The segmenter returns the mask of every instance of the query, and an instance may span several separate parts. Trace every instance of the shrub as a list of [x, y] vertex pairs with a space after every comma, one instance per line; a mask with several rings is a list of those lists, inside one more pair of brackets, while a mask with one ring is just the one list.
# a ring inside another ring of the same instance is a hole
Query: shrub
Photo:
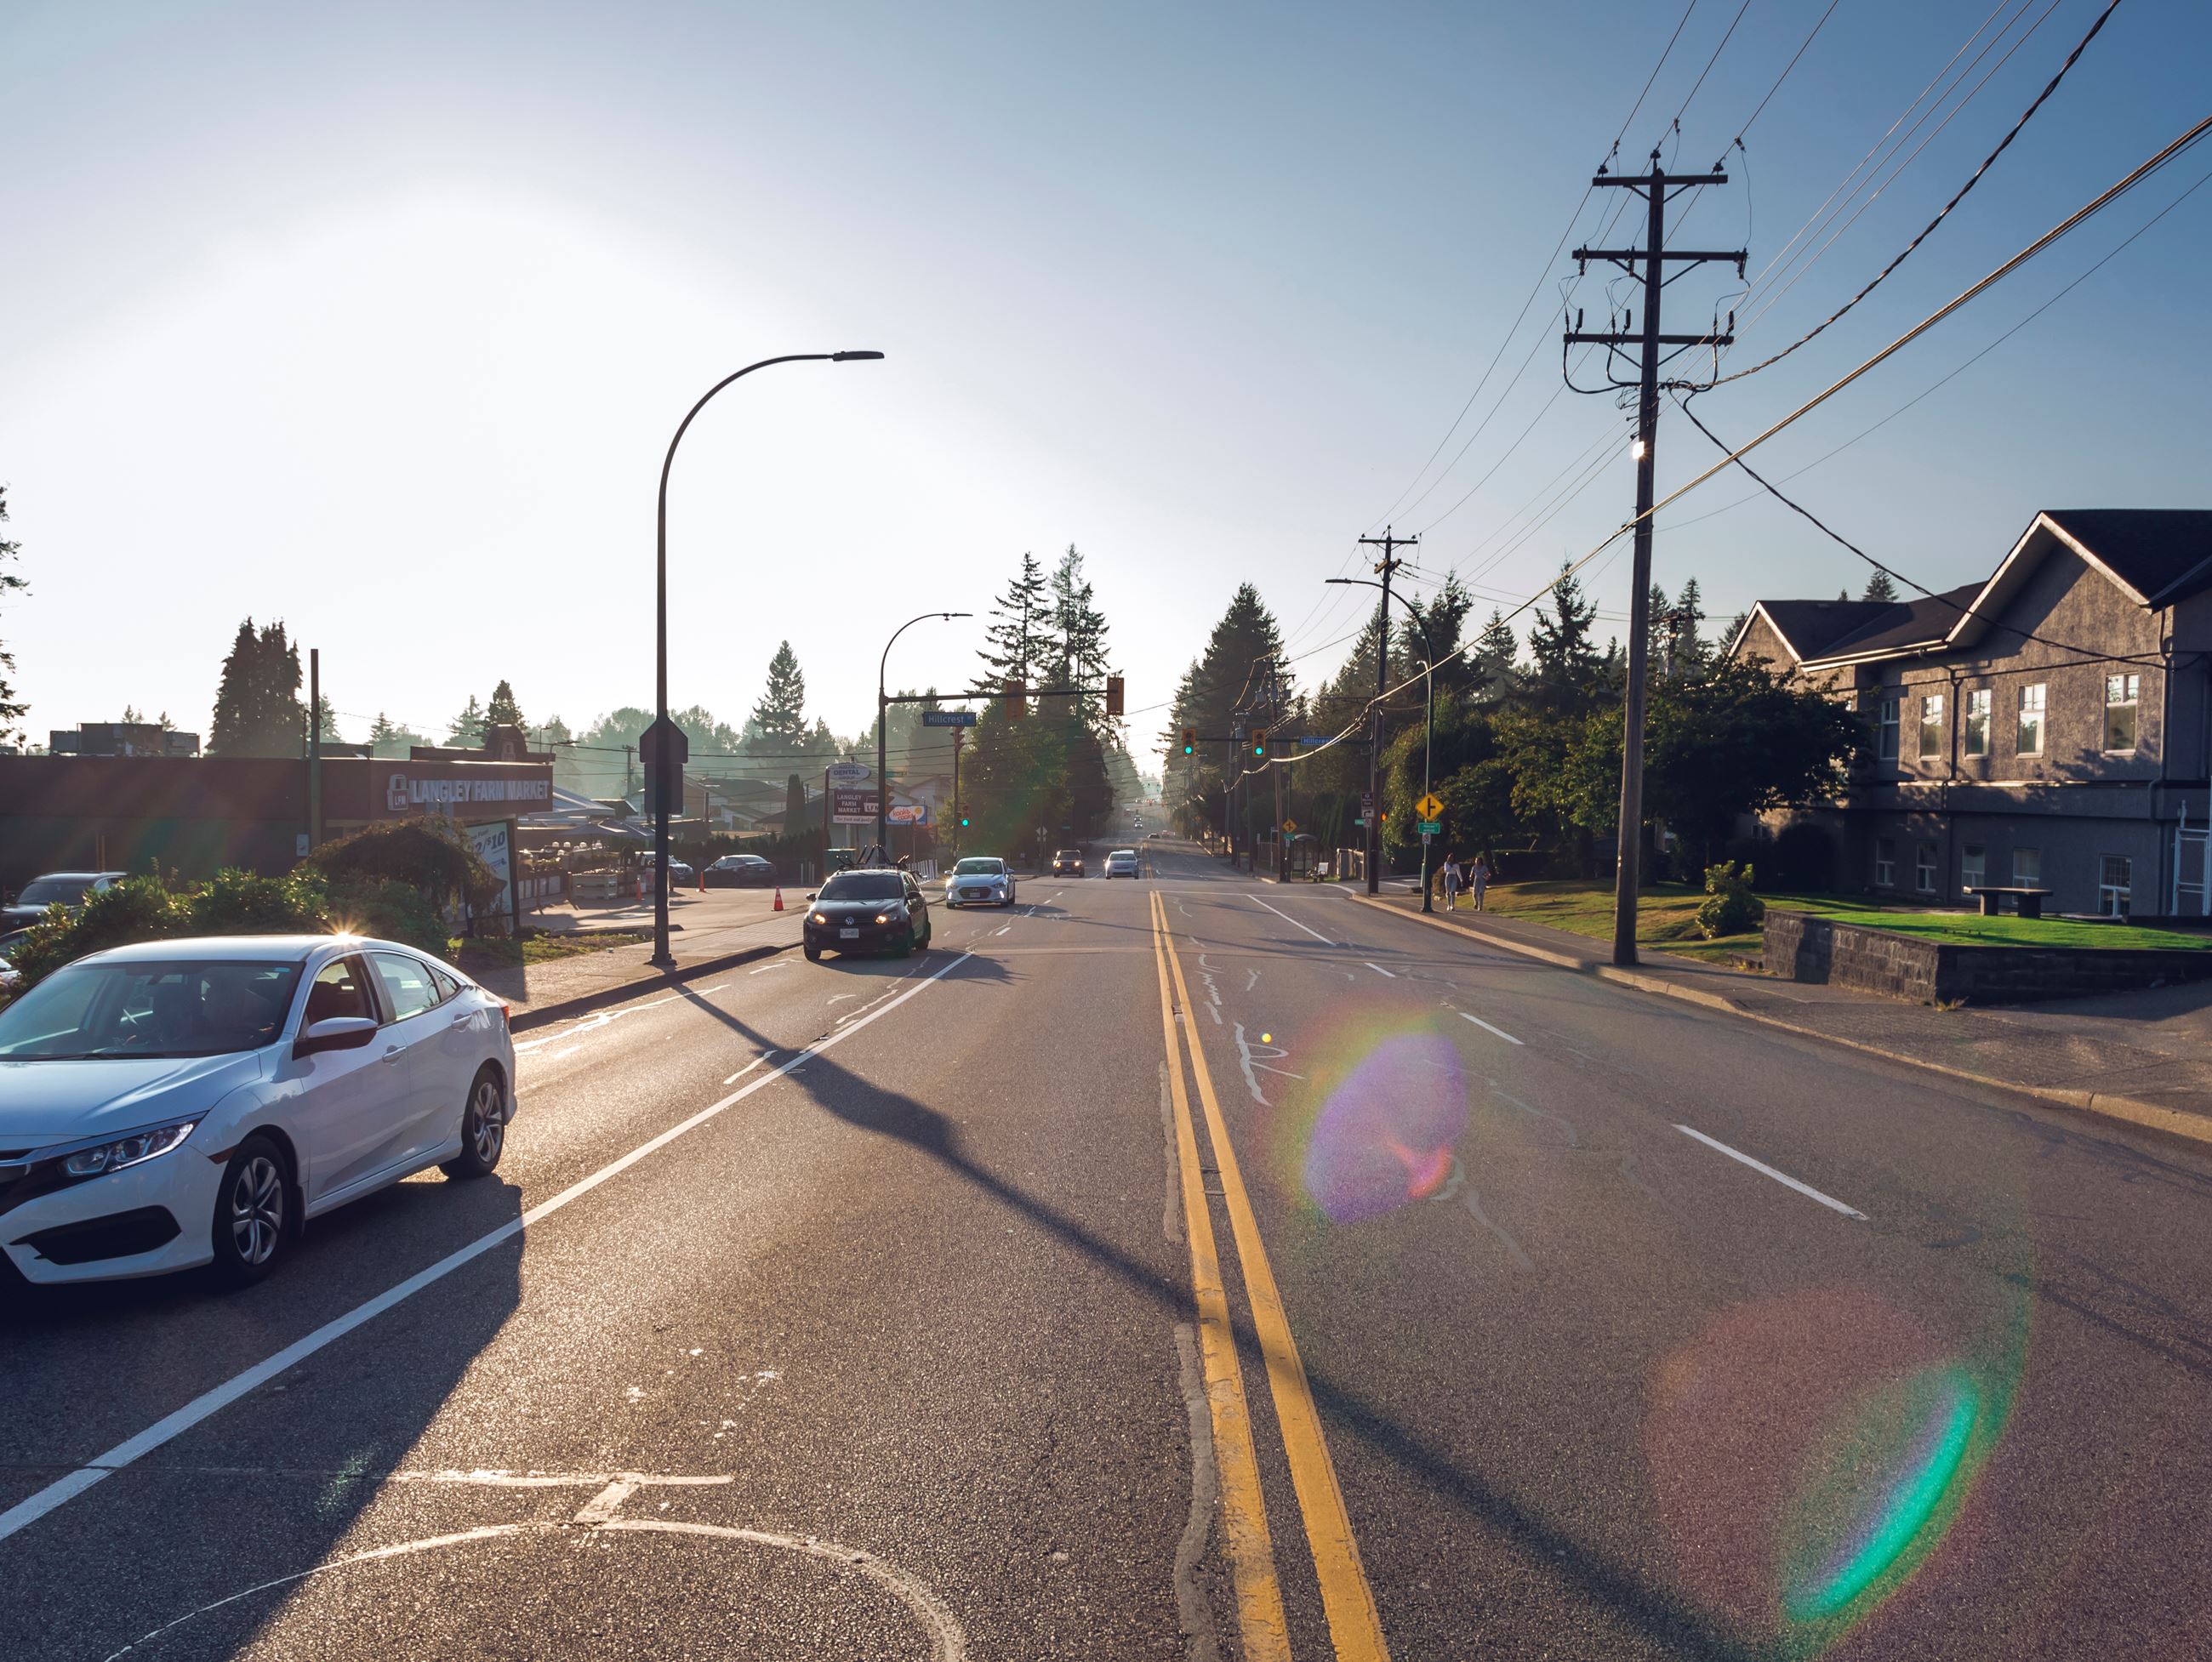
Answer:
[[344, 876], [330, 884], [325, 927], [398, 942], [444, 958], [450, 949], [448, 928], [440, 911], [413, 886], [402, 881], [357, 876]]
[[186, 925], [181, 932], [194, 935], [276, 934], [322, 932], [329, 927], [327, 896], [320, 876], [301, 870], [283, 877], [267, 877], [240, 870], [225, 868], [207, 883], [179, 895]]
[[413, 887], [433, 908], [465, 902], [480, 910], [496, 894], [498, 880], [461, 833], [441, 818], [426, 818], [374, 825], [322, 846], [308, 857], [307, 866], [336, 886], [349, 879], [404, 883]]
[[1753, 868], [1730, 861], [1706, 868], [1705, 875], [1706, 900], [1699, 906], [1695, 920], [1699, 932], [1707, 939], [1745, 932], [1762, 920], [1765, 906], [1753, 891]]
[[60, 967], [88, 953], [137, 942], [180, 936], [191, 932], [185, 900], [158, 871], [151, 875], [130, 877], [88, 897], [84, 904], [72, 912], [52, 911], [31, 929], [9, 958], [28, 986]]

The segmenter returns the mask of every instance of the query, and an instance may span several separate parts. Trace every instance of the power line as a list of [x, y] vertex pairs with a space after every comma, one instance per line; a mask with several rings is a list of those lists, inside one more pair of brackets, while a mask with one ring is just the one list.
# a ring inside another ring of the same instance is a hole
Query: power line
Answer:
[[1781, 361], [1805, 345], [1854, 308], [1912, 254], [1973, 189], [2052, 94], [2122, 2], [2110, 0], [2057, 71], [1982, 163], [1912, 240], [1844, 305], [1790, 345], [1746, 369], [1719, 378], [1715, 385], [1740, 379]]
[[1742, 149], [1744, 138], [1764, 110], [1840, 3], [1840, 0], [1830, 0], [1829, 5], [1747, 118], [1738, 125], [1735, 143], [1736, 148]]
[[1737, 467], [1771, 495], [1811, 524], [1825, 536], [1878, 570], [1914, 589], [1923, 597], [1959, 613], [1961, 617], [1976, 617], [1991, 627], [2037, 643], [2080, 655], [2080, 663], [2129, 663], [2149, 665], [2163, 664], [2164, 659], [2160, 654], [2106, 654], [2004, 623], [1972, 607], [1961, 605], [1872, 555], [1841, 535], [1756, 471], [1696, 416], [1686, 397], [1675, 393], [1674, 401], [1682, 414]]
[[1738, 11], [1729, 23], [1721, 39], [1679, 108], [1672, 124], [1672, 130], [1679, 135], [1682, 114], [1686, 113], [1750, 6], [1752, 0], [1743, 0]]

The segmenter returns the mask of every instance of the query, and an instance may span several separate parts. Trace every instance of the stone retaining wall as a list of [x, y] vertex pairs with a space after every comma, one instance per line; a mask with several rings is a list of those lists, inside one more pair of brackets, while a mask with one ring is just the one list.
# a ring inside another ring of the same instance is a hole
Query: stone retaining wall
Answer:
[[2005, 1004], [2115, 992], [2212, 976], [2212, 950], [2047, 948], [1946, 943], [1861, 925], [1838, 924], [1814, 914], [1769, 907], [1764, 925], [1764, 963], [1769, 973], [1800, 981], [1841, 985], [1917, 1003]]

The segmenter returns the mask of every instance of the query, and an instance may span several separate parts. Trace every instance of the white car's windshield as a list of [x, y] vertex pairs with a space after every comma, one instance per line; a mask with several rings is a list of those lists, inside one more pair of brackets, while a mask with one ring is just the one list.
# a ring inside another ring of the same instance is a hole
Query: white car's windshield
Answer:
[[59, 1060], [199, 1057], [256, 1049], [274, 1040], [281, 1029], [301, 971], [297, 964], [222, 960], [210, 961], [146, 961], [76, 964], [56, 972], [0, 1012], [0, 1058]]
[[1004, 874], [1004, 861], [996, 858], [970, 858], [959, 860], [955, 868], [955, 874], [965, 876]]

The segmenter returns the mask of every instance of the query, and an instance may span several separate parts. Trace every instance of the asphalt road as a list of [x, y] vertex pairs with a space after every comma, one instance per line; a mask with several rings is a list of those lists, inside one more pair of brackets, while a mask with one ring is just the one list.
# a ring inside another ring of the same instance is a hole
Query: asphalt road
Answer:
[[936, 949], [908, 961], [775, 961], [525, 1036], [518, 1122], [495, 1182], [414, 1181], [314, 1224], [280, 1277], [236, 1296], [181, 1281], [40, 1296], [0, 1321], [0, 1569], [8, 1657], [2197, 1657], [2212, 1653], [2211, 1163], [2201, 1155], [1509, 957], [1322, 889], [1256, 884], [1178, 845], [1157, 845], [1146, 882], [1025, 880], [1015, 912], [938, 913]]

